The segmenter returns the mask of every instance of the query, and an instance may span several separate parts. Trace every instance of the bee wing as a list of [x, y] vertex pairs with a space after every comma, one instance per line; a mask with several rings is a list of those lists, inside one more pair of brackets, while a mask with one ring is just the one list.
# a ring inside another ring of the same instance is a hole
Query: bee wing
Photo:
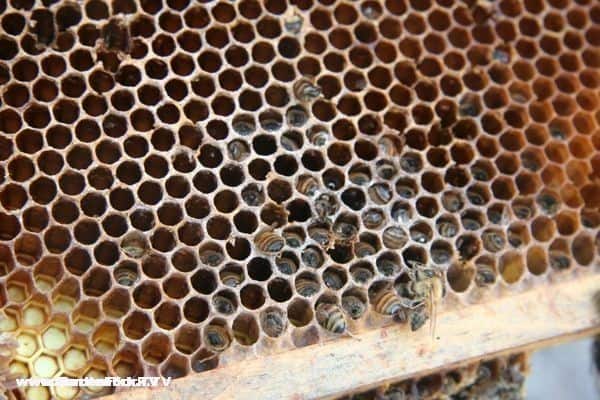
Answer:
[[429, 290], [429, 301], [428, 308], [429, 308], [428, 312], [430, 317], [430, 333], [432, 340], [434, 339], [437, 319], [437, 300], [434, 295], [434, 289], [432, 284]]
[[352, 333], [347, 329], [344, 333], [344, 335], [348, 336], [348, 337], [358, 341], [362, 341], [362, 339], [356, 335], [355, 335]]

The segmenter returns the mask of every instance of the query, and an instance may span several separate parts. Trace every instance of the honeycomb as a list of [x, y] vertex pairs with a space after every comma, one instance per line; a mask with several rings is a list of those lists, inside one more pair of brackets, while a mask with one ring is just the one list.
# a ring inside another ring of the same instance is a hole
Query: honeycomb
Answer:
[[518, 353], [512, 355], [474, 362], [462, 367], [448, 370], [414, 379], [397, 382], [379, 387], [375, 389], [338, 398], [338, 400], [387, 400], [450, 399], [462, 400], [475, 399], [490, 399], [519, 400], [524, 399], [524, 382], [529, 370], [529, 355], [525, 353]]
[[[106, 0], [68, 1], [0, 0], [0, 304], [8, 316], [0, 331], [11, 333], [20, 344], [10, 372], [26, 376], [151, 376], [180, 377], [248, 357], [305, 346], [400, 320], [416, 330], [435, 317], [427, 312], [434, 301], [449, 307], [507, 294], [572, 275], [597, 272], [600, 255], [600, 5], [592, 0], [387, 0], [383, 1], [283, 0], [193, 1], [185, 0]], [[28, 399], [71, 398], [105, 394], [97, 388], [58, 391], [32, 387], [25, 395]]]

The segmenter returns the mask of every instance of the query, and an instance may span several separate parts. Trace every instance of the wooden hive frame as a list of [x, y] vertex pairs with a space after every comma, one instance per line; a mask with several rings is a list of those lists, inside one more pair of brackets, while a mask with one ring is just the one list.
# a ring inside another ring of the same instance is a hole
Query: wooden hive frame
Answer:
[[448, 368], [484, 358], [525, 350], [532, 350], [600, 333], [600, 320], [592, 300], [600, 288], [600, 274], [587, 274], [561, 282], [555, 282], [518, 294], [452, 311], [440, 312], [437, 318], [435, 337], [410, 332], [406, 327], [394, 325], [360, 334], [353, 338], [341, 339], [278, 354], [244, 361], [174, 381], [166, 388], [144, 389], [108, 396], [105, 400], [122, 400], [132, 395], [139, 400], [192, 398], [199, 395], [206, 399], [303, 399], [330, 398], [425, 374], [443, 368]]

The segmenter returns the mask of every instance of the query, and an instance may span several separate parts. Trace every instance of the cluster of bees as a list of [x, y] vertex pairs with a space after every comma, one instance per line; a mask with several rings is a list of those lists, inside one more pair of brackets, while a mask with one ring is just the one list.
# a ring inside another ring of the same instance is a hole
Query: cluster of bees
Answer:
[[[374, 311], [385, 316], [390, 316], [399, 323], [409, 322], [412, 330], [419, 330], [431, 317], [435, 317], [435, 307], [445, 294], [444, 274], [442, 269], [427, 265], [414, 261], [408, 271], [409, 280], [395, 285], [375, 285], [369, 294], [370, 300]], [[341, 305], [328, 302], [323, 302], [316, 305], [316, 317], [319, 324], [328, 331], [337, 334], [347, 333], [347, 326], [346, 315], [353, 319], [360, 319], [366, 311], [367, 307], [364, 301], [355, 296], [344, 296]], [[283, 249], [288, 240], [273, 230], [263, 230], [255, 236], [255, 243], [258, 249], [264, 253], [277, 256]], [[319, 291], [319, 284], [309, 279], [304, 280], [300, 279], [296, 283], [296, 289], [301, 295], [309, 296]], [[334, 229], [333, 233], [320, 228], [318, 233], [323, 239], [320, 246], [328, 246], [330, 236], [340, 240], [335, 231], [357, 231], [354, 226], [350, 225], [346, 228]], [[267, 326], [272, 325], [275, 330], [284, 328], [283, 315], [269, 315], [269, 320]], [[290, 271], [297, 267], [291, 261], [284, 258], [278, 261], [278, 267]], [[353, 271], [355, 279], [362, 279], [361, 274], [371, 274], [369, 270], [358, 268]], [[316, 251], [309, 257], [302, 257], [311, 264], [312, 257], [318, 257], [321, 253]], [[327, 275], [324, 282], [330, 287], [335, 287], [336, 282], [327, 281]], [[343, 240], [350, 239], [345, 235]], [[398, 265], [391, 268], [399, 269]], [[336, 279], [332, 276], [328, 279]]]
[[[399, 323], [409, 322], [412, 331], [419, 330], [435, 313], [436, 305], [445, 295], [444, 274], [441, 268], [409, 260], [408, 281], [393, 285], [380, 285], [370, 289], [369, 297], [374, 311], [385, 316], [390, 316]], [[304, 264], [312, 268], [318, 268], [324, 263], [322, 252], [341, 245], [361, 257], [368, 256], [376, 252], [372, 245], [358, 240], [359, 224], [356, 216], [340, 213], [333, 222], [330, 216], [337, 214], [339, 207], [336, 197], [322, 188], [316, 178], [311, 175], [303, 175], [298, 181], [296, 188], [299, 192], [314, 198], [315, 219], [310, 222], [307, 231], [308, 235], [319, 247], [309, 246], [304, 249], [301, 259]], [[318, 302], [315, 308], [316, 319], [320, 326], [335, 334], [349, 334], [346, 318], [360, 319], [368, 309], [363, 299], [350, 295], [343, 298], [341, 305], [326, 300]], [[276, 264], [281, 271], [289, 274], [295, 272], [298, 267], [291, 259], [280, 256], [285, 246], [298, 247], [303, 241], [301, 235], [293, 230], [285, 230], [280, 235], [272, 227], [255, 234], [254, 243], [259, 252], [276, 257]], [[304, 76], [293, 85], [293, 93], [300, 103], [310, 102], [321, 96], [321, 88]], [[406, 232], [396, 227], [390, 227], [384, 231], [382, 239], [389, 248], [401, 248], [407, 241]], [[389, 202], [393, 195], [388, 185], [372, 185], [368, 194], [374, 199], [380, 199], [381, 205]], [[298, 293], [307, 297], [319, 292], [319, 284], [313, 280], [299, 278], [296, 283]], [[393, 162], [384, 160], [377, 167], [377, 174], [384, 178], [391, 178], [397, 173]], [[363, 215], [363, 224], [380, 227], [385, 217], [374, 210]], [[379, 268], [392, 276], [402, 268], [393, 260], [383, 260]], [[283, 328], [285, 324], [282, 315], [269, 315], [267, 327], [272, 324], [275, 330]], [[398, 144], [388, 137], [379, 144], [388, 153], [396, 153]], [[359, 267], [353, 270], [353, 277], [359, 281], [368, 279], [372, 272]], [[341, 287], [344, 283], [335, 281], [337, 277], [331, 274], [323, 276], [327, 287]], [[359, 182], [369, 180], [362, 171], [358, 171], [350, 178]], [[410, 186], [396, 188], [401, 191], [408, 191], [414, 194]], [[405, 160], [406, 168], [411, 169], [410, 160]], [[307, 116], [299, 118], [305, 121]], [[327, 132], [318, 132], [324, 136]], [[288, 121], [295, 119], [288, 116]]]
[[411, 267], [408, 271], [409, 281], [405, 282], [397, 283], [393, 289], [389, 288], [377, 291], [372, 295], [374, 310], [379, 313], [393, 316], [396, 321], [403, 322], [409, 321], [411, 329], [414, 331], [422, 327], [431, 317], [435, 317], [435, 308], [437, 303], [441, 300], [445, 293], [444, 276], [442, 270], [432, 266], [428, 266], [415, 261], [411, 263]]
[[510, 400], [522, 400], [524, 396], [524, 384], [526, 375], [528, 371], [528, 356], [525, 352], [473, 363], [458, 368], [413, 379], [393, 383], [371, 390], [346, 396], [342, 400], [448, 400], [487, 399]]

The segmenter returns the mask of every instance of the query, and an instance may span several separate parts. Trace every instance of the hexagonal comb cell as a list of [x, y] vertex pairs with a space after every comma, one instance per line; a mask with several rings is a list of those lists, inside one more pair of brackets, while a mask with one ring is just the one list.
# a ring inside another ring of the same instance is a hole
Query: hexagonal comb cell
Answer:
[[[195, 4], [185, 1], [91, 0], [84, 4], [62, 3], [47, 9], [12, 0], [0, 18], [0, 101], [0, 304], [10, 313], [4, 328], [18, 333], [27, 373], [54, 373], [50, 360], [55, 357], [59, 375], [80, 376], [93, 372], [137, 375], [151, 370], [170, 378], [211, 369], [245, 351], [313, 344], [346, 330], [376, 328], [405, 312], [422, 320], [432, 317], [411, 307], [424, 299], [419, 287], [442, 284], [457, 305], [473, 291], [520, 290], [523, 284], [598, 264], [600, 213], [598, 114], [598, 7], [591, 1], [516, 2], [388, 1], [337, 2], [283, 1]], [[67, 398], [105, 392], [86, 387], [77, 393], [30, 389], [31, 396]], [[415, 391], [436, 392], [446, 377], [414, 380]], [[323, 302], [333, 316], [334, 324], [316, 310]]]

